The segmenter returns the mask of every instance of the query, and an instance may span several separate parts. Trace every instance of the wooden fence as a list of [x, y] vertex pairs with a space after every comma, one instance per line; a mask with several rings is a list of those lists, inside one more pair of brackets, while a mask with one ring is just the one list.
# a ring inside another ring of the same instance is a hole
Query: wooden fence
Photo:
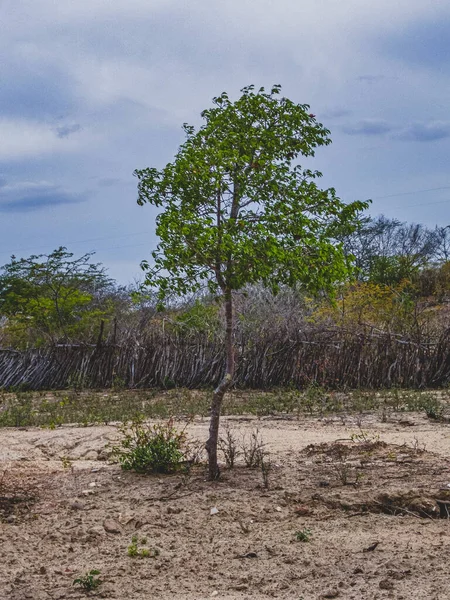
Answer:
[[[437, 341], [417, 341], [383, 333], [344, 331], [340, 329], [324, 330], [311, 330], [283, 336], [264, 333], [258, 337], [246, 338], [241, 334], [237, 341], [238, 353], [237, 386], [258, 389], [292, 385], [302, 388], [313, 383], [329, 388], [341, 389], [406, 387], [417, 388], [446, 386], [450, 381], [450, 331], [445, 331]], [[215, 385], [222, 378], [224, 366], [223, 349], [220, 339], [212, 340], [205, 336], [184, 337], [155, 331], [144, 343], [128, 342], [121, 345], [83, 346], [63, 346], [23, 351], [0, 349], [0, 389], [60, 389], [72, 387], [103, 388], [120, 385], [132, 388], [185, 386], [192, 388]]]

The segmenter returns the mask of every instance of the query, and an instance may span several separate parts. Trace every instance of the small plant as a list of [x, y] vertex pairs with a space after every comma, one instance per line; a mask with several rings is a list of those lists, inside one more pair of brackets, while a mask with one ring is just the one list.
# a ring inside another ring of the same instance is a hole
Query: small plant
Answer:
[[129, 557], [133, 558], [137, 557], [142, 558], [156, 558], [160, 553], [159, 548], [143, 548], [138, 546], [147, 544], [147, 538], [143, 537], [139, 542], [138, 535], [133, 535], [131, 542], [127, 549], [127, 553]]
[[357, 486], [364, 474], [355, 473], [351, 465], [347, 460], [348, 452], [348, 447], [338, 443], [333, 443], [333, 452], [331, 455], [331, 466], [341, 484], [345, 486], [348, 485], [352, 485]]
[[334, 463], [334, 469], [338, 478], [342, 485], [346, 486], [349, 482], [350, 475], [351, 473], [351, 469], [349, 465], [345, 461]]
[[218, 446], [220, 450], [223, 454], [228, 468], [233, 468], [236, 460], [240, 453], [241, 453], [238, 447], [238, 441], [232, 429], [228, 425], [225, 430], [225, 436], [220, 438]]
[[306, 527], [301, 530], [297, 531], [295, 534], [295, 538], [297, 541], [304, 542], [309, 542], [311, 539], [312, 535], [312, 531]]
[[66, 471], [66, 469], [70, 469], [72, 466], [72, 462], [70, 458], [66, 456], [62, 456], [60, 459], [63, 467]]
[[192, 465], [199, 465], [202, 461], [205, 449], [204, 442], [200, 440], [191, 439], [187, 441], [185, 450], [184, 454], [186, 459], [185, 463], [186, 469], [186, 473], [188, 473], [189, 469]]
[[73, 390], [75, 393], [79, 393], [85, 389], [88, 389], [90, 384], [89, 379], [87, 375], [81, 373], [77, 373], [77, 374], [69, 376], [67, 384], [69, 388]]
[[351, 441], [352, 441], [361, 445], [372, 445], [377, 444], [380, 440], [380, 436], [377, 434], [372, 434], [360, 428], [360, 433], [356, 434], [352, 434], [350, 437]]
[[317, 408], [322, 415], [326, 406], [327, 396], [325, 391], [317, 382], [313, 381], [304, 391], [304, 403], [312, 416]]
[[100, 570], [94, 569], [89, 571], [84, 575], [77, 578], [73, 581], [73, 585], [77, 585], [81, 587], [88, 592], [94, 590], [102, 584], [102, 580], [98, 579], [96, 576], [100, 574]]
[[420, 443], [417, 437], [414, 437], [412, 444], [412, 448], [414, 453], [417, 454], [421, 454], [425, 452], [426, 450], [426, 444], [424, 443]]
[[112, 390], [116, 392], [119, 392], [127, 388], [126, 383], [124, 379], [116, 374], [113, 375], [112, 386]]
[[363, 418], [363, 414], [361, 413], [357, 415], [356, 416], [355, 420], [357, 425], [360, 430], [362, 430]]
[[257, 468], [261, 466], [261, 462], [264, 456], [264, 447], [265, 445], [258, 429], [256, 427], [250, 434], [249, 441], [244, 437], [242, 441], [241, 447], [245, 465], [249, 468]]
[[31, 396], [29, 394], [22, 392], [17, 392], [14, 399], [7, 399], [4, 407], [1, 408], [0, 413], [0, 426], [20, 427], [30, 425], [33, 421], [33, 417], [34, 413]]
[[173, 425], [172, 418], [165, 424], [148, 425], [139, 420], [124, 425], [121, 429], [123, 436], [119, 446], [113, 447], [113, 454], [117, 459], [123, 469], [135, 471], [139, 473], [172, 473], [189, 464], [186, 458], [189, 448], [185, 431], [178, 431]]
[[444, 419], [444, 408], [439, 399], [434, 396], [430, 394], [424, 394], [421, 398], [421, 407], [425, 412], [427, 417], [434, 420], [441, 421]]
[[270, 477], [272, 469], [272, 463], [269, 456], [265, 453], [263, 453], [260, 459], [260, 466], [263, 482], [264, 488], [269, 490], [270, 482]]

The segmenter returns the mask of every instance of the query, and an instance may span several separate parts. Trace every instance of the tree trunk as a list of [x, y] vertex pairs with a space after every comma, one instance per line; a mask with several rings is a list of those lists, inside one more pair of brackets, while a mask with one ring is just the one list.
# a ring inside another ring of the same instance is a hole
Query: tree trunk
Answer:
[[232, 295], [231, 290], [226, 289], [225, 294], [226, 334], [225, 342], [226, 358], [226, 371], [224, 377], [214, 392], [211, 408], [211, 415], [209, 433], [209, 438], [206, 444], [206, 449], [208, 453], [208, 475], [210, 480], [216, 479], [220, 476], [217, 459], [217, 452], [219, 433], [219, 425], [222, 402], [225, 394], [232, 385], [235, 371], [234, 340], [234, 320]]

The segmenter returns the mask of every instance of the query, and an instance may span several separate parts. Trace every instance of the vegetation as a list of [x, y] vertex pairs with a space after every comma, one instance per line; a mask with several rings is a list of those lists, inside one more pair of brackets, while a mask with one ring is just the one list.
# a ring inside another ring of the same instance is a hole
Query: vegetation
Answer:
[[[194, 415], [208, 417], [211, 395], [210, 391], [193, 391], [185, 389], [175, 389], [167, 391], [122, 391], [117, 393], [93, 392], [51, 392], [47, 393], [25, 392], [0, 392], [0, 427], [22, 427], [35, 426], [53, 429], [65, 424], [75, 424], [82, 426], [97, 424], [137, 422], [144, 419], [154, 419], [169, 420], [172, 414], [178, 419], [185, 421]], [[224, 403], [223, 414], [232, 415], [250, 414], [258, 417], [282, 415], [324, 417], [339, 414], [344, 420], [347, 415], [359, 415], [363, 417], [365, 412], [379, 410], [381, 420], [388, 418], [391, 412], [422, 411], [433, 419], [448, 420], [450, 393], [448, 389], [437, 392], [405, 390], [330, 392], [322, 390], [319, 395], [317, 385], [302, 391], [279, 389], [265, 392], [232, 390]], [[226, 428], [219, 445], [229, 467], [242, 454], [244, 445], [248, 456], [251, 443], [255, 440], [255, 446], [264, 452], [264, 446], [255, 430], [247, 440], [240, 440], [233, 431]], [[62, 464], [68, 466], [67, 457], [61, 457]], [[252, 454], [258, 456], [258, 451]]]
[[25, 259], [17, 259], [13, 256], [10, 263], [2, 267], [0, 278], [0, 315], [7, 319], [3, 333], [4, 337], [14, 342], [15, 346], [27, 346], [30, 342], [34, 345], [66, 343], [76, 337], [91, 339], [94, 335], [101, 335], [100, 325], [111, 316], [112, 307], [108, 297], [113, 282], [106, 276], [104, 268], [91, 262], [92, 254], [87, 254], [76, 259], [65, 248], [61, 247], [48, 255], [33, 255]]
[[124, 470], [130, 470], [140, 473], [172, 473], [188, 465], [188, 443], [184, 430], [178, 432], [171, 419], [165, 424], [150, 425], [138, 420], [122, 427], [122, 438], [118, 446], [114, 447], [113, 454]]
[[[248, 340], [257, 338], [261, 329], [275, 337], [289, 331], [290, 338], [296, 329], [319, 332], [324, 324], [342, 337], [349, 328], [358, 333], [365, 333], [368, 329], [401, 337], [404, 341], [415, 339], [427, 344], [437, 344], [439, 336], [449, 325], [448, 301], [450, 296], [449, 228], [428, 229], [421, 225], [407, 224], [381, 217], [373, 219], [365, 216], [359, 229], [351, 234], [341, 235], [344, 250], [349, 257], [354, 256], [357, 269], [354, 280], [335, 288], [333, 304], [324, 297], [313, 297], [301, 287], [292, 291], [282, 285], [277, 296], [265, 285], [249, 285], [234, 297], [237, 316], [235, 330], [237, 345], [242, 346], [241, 334]], [[92, 254], [76, 257], [62, 247], [46, 255], [14, 258], [0, 269], [0, 347], [9, 350], [64, 347], [69, 348], [145, 347], [152, 337], [161, 333], [183, 341], [201, 337], [211, 342], [223, 340], [222, 325], [225, 312], [210, 293], [201, 293], [167, 302], [166, 311], [157, 313], [157, 294], [138, 295], [135, 289], [123, 289], [108, 277], [103, 266], [92, 262]], [[136, 385], [124, 375], [115, 373], [102, 386]], [[96, 383], [80, 376], [79, 387], [90, 387]], [[406, 270], [387, 271], [387, 266], [414, 265]], [[74, 380], [59, 380], [55, 385], [66, 387], [75, 384]]]
[[89, 571], [84, 575], [77, 578], [73, 581], [73, 585], [77, 585], [84, 589], [85, 591], [89, 592], [94, 590], [98, 588], [102, 584], [102, 580], [101, 580], [95, 576], [100, 575], [100, 570], [94, 569]]
[[158, 548], [149, 548], [144, 546], [147, 544], [147, 540], [145, 537], [140, 539], [137, 535], [133, 535], [131, 542], [127, 549], [127, 553], [130, 558], [155, 558], [159, 556], [160, 552]]
[[312, 535], [312, 531], [306, 527], [301, 530], [297, 531], [295, 534], [295, 538], [297, 541], [304, 542], [309, 542], [311, 539]]

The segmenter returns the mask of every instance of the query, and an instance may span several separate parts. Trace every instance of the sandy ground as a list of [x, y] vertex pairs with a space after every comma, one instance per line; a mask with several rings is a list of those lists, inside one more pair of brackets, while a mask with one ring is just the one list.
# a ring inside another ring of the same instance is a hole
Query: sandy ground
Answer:
[[[108, 463], [106, 446], [119, 437], [115, 426], [44, 429], [0, 429], [0, 600], [38, 600], [95, 597], [125, 600], [229, 598], [350, 599], [450, 599], [450, 519], [440, 518], [439, 501], [450, 500], [450, 425], [429, 422], [421, 414], [391, 415], [389, 423], [381, 423], [378, 416], [365, 415], [362, 423], [348, 420], [224, 418], [240, 437], [258, 427], [272, 457], [268, 490], [264, 486], [260, 469], [246, 469], [240, 462], [234, 470], [223, 469], [219, 482], [207, 483], [203, 466], [194, 467], [190, 475], [142, 476], [121, 471], [117, 465]], [[75, 578], [91, 569], [101, 570], [102, 585], [89, 595], [72, 584]], [[149, 557], [130, 557], [126, 552], [135, 534], [140, 547], [150, 549]], [[206, 440], [208, 421], [198, 421], [189, 428], [190, 436]], [[309, 541], [297, 541], [296, 532], [306, 532]]]

